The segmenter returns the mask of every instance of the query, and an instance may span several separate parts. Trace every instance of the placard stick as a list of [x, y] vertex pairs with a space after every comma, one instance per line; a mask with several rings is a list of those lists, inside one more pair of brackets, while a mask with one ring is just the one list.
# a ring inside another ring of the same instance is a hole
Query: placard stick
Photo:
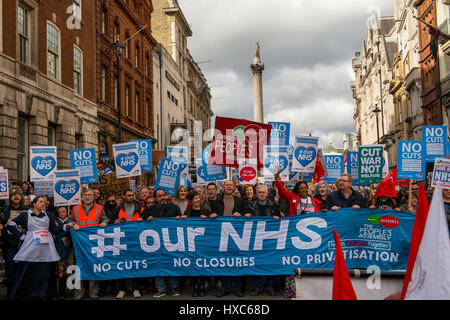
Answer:
[[373, 206], [374, 204], [375, 206], [375, 198], [373, 194], [374, 185], [372, 184], [370, 184], [370, 195], [369, 199], [371, 200]]
[[303, 181], [304, 177], [304, 172], [302, 172], [300, 181]]
[[45, 180], [41, 183], [43, 183], [43, 195], [45, 198]]
[[411, 201], [412, 185], [412, 179], [410, 179], [409, 182], [409, 187], [408, 202], [408, 209], [411, 205]]

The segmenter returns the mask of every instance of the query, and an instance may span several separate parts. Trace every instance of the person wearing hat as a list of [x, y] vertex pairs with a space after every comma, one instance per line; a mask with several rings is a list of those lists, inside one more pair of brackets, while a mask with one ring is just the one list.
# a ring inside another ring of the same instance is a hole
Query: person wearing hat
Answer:
[[9, 293], [12, 287], [15, 275], [16, 265], [13, 259], [20, 247], [20, 237], [5, 229], [9, 220], [12, 220], [28, 209], [23, 202], [23, 192], [20, 186], [13, 186], [10, 191], [9, 200], [9, 204], [0, 216], [1, 224], [3, 228], [1, 236], [3, 241], [2, 249], [5, 262], [5, 282], [7, 290], [7, 295], [9, 298]]

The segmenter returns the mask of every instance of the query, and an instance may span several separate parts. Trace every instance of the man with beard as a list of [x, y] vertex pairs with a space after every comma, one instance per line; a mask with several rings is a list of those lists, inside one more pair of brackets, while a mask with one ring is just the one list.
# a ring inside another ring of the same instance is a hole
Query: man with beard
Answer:
[[[182, 215], [179, 207], [176, 205], [168, 202], [167, 197], [165, 190], [161, 189], [156, 189], [154, 192], [155, 204], [146, 209], [142, 214], [142, 218], [146, 220], [150, 221], [156, 218], [164, 218], [173, 217], [177, 218]], [[166, 295], [166, 286], [164, 277], [155, 277], [155, 285], [158, 291], [153, 297], [158, 298], [162, 297]], [[172, 289], [173, 296], [179, 296], [180, 294], [178, 286], [179, 286], [179, 277], [168, 277], [169, 282]]]

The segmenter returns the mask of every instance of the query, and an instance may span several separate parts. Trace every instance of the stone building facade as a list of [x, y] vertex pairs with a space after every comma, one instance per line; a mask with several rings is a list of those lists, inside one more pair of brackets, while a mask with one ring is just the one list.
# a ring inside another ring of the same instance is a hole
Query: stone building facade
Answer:
[[385, 155], [388, 159], [389, 166], [396, 157], [395, 149], [387, 141], [386, 136], [392, 129], [395, 124], [394, 102], [392, 95], [389, 94], [389, 85], [392, 79], [392, 62], [393, 56], [397, 51], [396, 35], [394, 32], [394, 17], [384, 17], [377, 20], [375, 20], [373, 25], [369, 25], [367, 29], [367, 37], [362, 46], [362, 52], [356, 52], [355, 57], [352, 62], [353, 69], [355, 74], [355, 80], [351, 82], [351, 89], [353, 93], [354, 105], [354, 116], [358, 145], [362, 145], [375, 144], [379, 143], [384, 145]]
[[[397, 154], [397, 142], [400, 140], [421, 140], [421, 128], [423, 124], [423, 119], [421, 93], [421, 81], [419, 49], [417, 21], [414, 17], [416, 16], [416, 9], [411, 0], [396, 0], [394, 5], [395, 31], [397, 38], [398, 49], [393, 58], [393, 65], [392, 69], [393, 75], [389, 90], [394, 98], [394, 123], [387, 135], [386, 139], [387, 144], [392, 146], [394, 150], [394, 154]], [[396, 166], [396, 159], [395, 157], [389, 165]]]
[[203, 132], [211, 127], [211, 118], [214, 114], [211, 110], [211, 94], [207, 81], [198, 64], [189, 52], [187, 40], [193, 33], [177, 1], [173, 0], [153, 0], [154, 11], [152, 15], [152, 22], [153, 26], [152, 33], [158, 43], [159, 48], [155, 50], [154, 59], [154, 90], [155, 120], [158, 124], [160, 141], [159, 148], [170, 145], [171, 129], [176, 126], [184, 127], [193, 137], [195, 121], [201, 121]]
[[[97, 41], [96, 60], [96, 101], [98, 105], [99, 130], [98, 139], [99, 151], [102, 156], [112, 157], [112, 144], [137, 139], [150, 139], [155, 143], [153, 100], [153, 47], [157, 44], [151, 33], [151, 16], [153, 9], [151, 0], [136, 0], [132, 1], [114, 0], [96, 0], [96, 37]], [[118, 80], [116, 51], [113, 45], [117, 39], [126, 46], [121, 49], [120, 64], [120, 78]], [[119, 102], [121, 106], [121, 142], [118, 135], [119, 122]]]
[[56, 145], [58, 152], [58, 169], [70, 168], [69, 149], [96, 147], [98, 127], [96, 100], [96, 73], [91, 71], [96, 69], [95, 34], [95, 2], [75, 0], [45, 1], [30, 0], [1, 0], [0, 5], [0, 67], [0, 165], [8, 169], [10, 181], [29, 180], [29, 147], [36, 145]]
[[[440, 83], [441, 103], [443, 118], [443, 124], [449, 125], [450, 109], [450, 41], [444, 37], [438, 40], [439, 47], [438, 51], [439, 57]], [[438, 29], [443, 33], [450, 36], [450, 0], [439, 0], [437, 3], [437, 21]]]

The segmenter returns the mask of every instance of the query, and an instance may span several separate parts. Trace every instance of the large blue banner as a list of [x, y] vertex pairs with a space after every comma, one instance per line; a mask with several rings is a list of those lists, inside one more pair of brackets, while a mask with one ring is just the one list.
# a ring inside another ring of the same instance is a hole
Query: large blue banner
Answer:
[[185, 219], [165, 218], [157, 218], [150, 221], [132, 222], [102, 227], [86, 227], [76, 231], [71, 230], [81, 280], [106, 280], [124, 278], [136, 278], [162, 276], [209, 276], [282, 275], [292, 274], [296, 268], [333, 270], [334, 265], [335, 245], [332, 229], [336, 230], [340, 236], [348, 269], [365, 268], [376, 265], [382, 270], [405, 270], [408, 258], [410, 238], [414, 219], [414, 214], [384, 210], [361, 209], [356, 211], [350, 208], [336, 211], [276, 219], [269, 217], [238, 218], [230, 217], [220, 217], [215, 219], [189, 218]]

